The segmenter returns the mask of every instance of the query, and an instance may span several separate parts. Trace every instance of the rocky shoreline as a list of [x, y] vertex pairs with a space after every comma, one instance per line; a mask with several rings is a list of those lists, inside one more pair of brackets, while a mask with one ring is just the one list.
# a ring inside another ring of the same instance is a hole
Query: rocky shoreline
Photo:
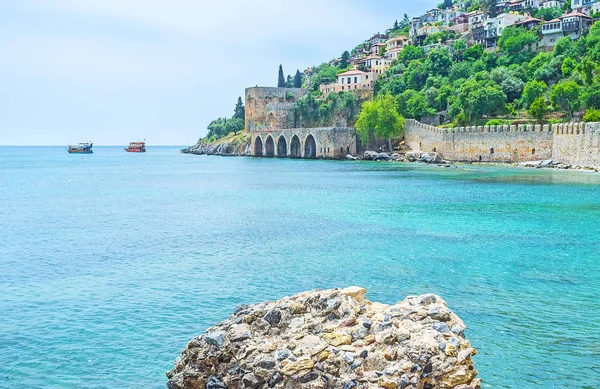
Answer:
[[238, 307], [228, 319], [208, 329], [206, 333], [191, 340], [171, 371], [167, 372], [169, 389], [307, 388], [314, 389], [336, 388], [345, 389], [405, 388], [416, 389], [479, 389], [481, 385], [471, 357], [477, 354], [463, 334], [466, 328], [462, 320], [449, 309], [440, 297], [434, 295], [410, 296], [392, 306], [365, 300], [366, 289], [357, 286], [344, 289], [315, 290], [284, 298], [278, 301]]
[[231, 156], [251, 156], [250, 143], [245, 143], [237, 144], [227, 141], [222, 141], [224, 142], [208, 143], [199, 142], [195, 145], [182, 149], [181, 153], [187, 154], [204, 155]]
[[[435, 164], [448, 167], [456, 163], [516, 166], [516, 167], [533, 168], [541, 169], [542, 168], [564, 170], [580, 170], [596, 172], [600, 172], [600, 169], [594, 167], [564, 164], [553, 159], [521, 162], [517, 163], [489, 162], [484, 163], [468, 161], [448, 161], [443, 159], [441, 155], [436, 152], [408, 151], [394, 153], [367, 151], [361, 156], [346, 155], [346, 160], [380, 161], [397, 162], [404, 162], [408, 163], [419, 162], [429, 164]], [[238, 144], [228, 141], [213, 143], [206, 143], [200, 142], [195, 145], [189, 147], [181, 150], [181, 153], [187, 154], [204, 155], [229, 156], [252, 156], [251, 148], [249, 143], [240, 143]]]

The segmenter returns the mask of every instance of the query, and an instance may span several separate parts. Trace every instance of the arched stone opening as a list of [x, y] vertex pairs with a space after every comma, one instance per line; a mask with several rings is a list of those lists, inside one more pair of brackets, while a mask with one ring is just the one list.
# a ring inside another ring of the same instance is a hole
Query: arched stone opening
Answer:
[[287, 143], [284, 136], [282, 135], [281, 135], [278, 140], [277, 145], [277, 156], [281, 158], [287, 157]]
[[316, 152], [317, 148], [316, 147], [316, 143], [314, 138], [312, 135], [308, 135], [308, 136], [305, 141], [304, 154], [304, 158], [309, 158], [313, 159], [316, 158]]
[[273, 138], [269, 135], [266, 140], [265, 143], [265, 156], [268, 157], [274, 157], [275, 154], [275, 150]]
[[294, 135], [291, 141], [290, 148], [290, 156], [293, 158], [301, 158], [301, 145], [298, 136]]
[[263, 146], [262, 139], [259, 137], [258, 136], [255, 140], [254, 145], [254, 156], [261, 157], [263, 156]]

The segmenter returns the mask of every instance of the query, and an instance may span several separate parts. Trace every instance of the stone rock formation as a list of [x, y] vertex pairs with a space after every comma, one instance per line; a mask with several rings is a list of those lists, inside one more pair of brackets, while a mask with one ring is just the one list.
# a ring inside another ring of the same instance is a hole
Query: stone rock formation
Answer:
[[411, 296], [392, 306], [365, 300], [365, 288], [351, 287], [345, 289], [317, 290], [303, 293], [274, 302], [238, 307], [230, 317], [189, 342], [173, 369], [167, 373], [169, 389], [306, 388], [373, 389], [377, 388], [446, 389], [480, 389], [480, 383], [471, 357], [477, 352], [464, 337], [465, 326], [459, 317], [450, 311], [443, 300], [436, 295]]
[[195, 145], [189, 147], [181, 150], [181, 152], [185, 154], [208, 155], [231, 156], [250, 156], [251, 154], [249, 141], [238, 144], [234, 144], [227, 141], [222, 141], [210, 144], [200, 142]]

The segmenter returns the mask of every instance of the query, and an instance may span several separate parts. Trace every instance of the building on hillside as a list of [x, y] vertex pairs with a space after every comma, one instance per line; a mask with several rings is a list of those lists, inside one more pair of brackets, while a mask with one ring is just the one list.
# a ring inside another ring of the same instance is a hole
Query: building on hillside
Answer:
[[376, 34], [368, 40], [369, 46], [371, 46], [371, 47], [378, 44], [385, 43], [389, 38], [389, 36], [385, 34], [382, 34], [378, 33]]
[[496, 47], [498, 38], [502, 35], [502, 31], [506, 28], [514, 25], [525, 18], [523, 15], [507, 13], [505, 13], [493, 18], [489, 18], [485, 20], [484, 25], [484, 41], [483, 43], [485, 48], [491, 48]]
[[380, 57], [380, 59], [378, 60], [371, 61], [371, 72], [374, 73], [376, 78], [377, 78], [386, 72], [390, 67], [393, 60], [384, 57]]
[[546, 22], [542, 26], [542, 44], [545, 46], [554, 46], [558, 39], [562, 38], [564, 35], [561, 24], [561, 20], [557, 18]]
[[544, 23], [542, 27], [542, 36], [543, 34], [542, 44], [546, 46], [554, 46], [560, 37], [568, 36], [572, 39], [578, 39], [583, 34], [589, 30], [593, 22], [592, 18], [584, 14], [577, 12], [570, 12], [572, 13], [564, 14], [556, 19]]
[[337, 67], [341, 62], [341, 58], [336, 58], [332, 60], [329, 63], [329, 65], [333, 67]]
[[407, 46], [411, 44], [410, 38], [400, 35], [401, 36], [390, 37], [386, 42], [386, 51], [385, 56], [390, 59], [394, 60], [398, 58], [398, 54]]
[[509, 11], [514, 12], [520, 12], [529, 9], [535, 9], [539, 8], [539, 0], [510, 0], [508, 5]]
[[600, 2], [597, 2], [593, 4], [590, 10], [591, 10], [590, 16], [591, 15], [595, 13], [599, 13], [600, 11]]
[[590, 14], [593, 7], [596, 2], [595, 0], [571, 0], [571, 7], [573, 12], [577, 12], [586, 14]]
[[482, 21], [474, 24], [470, 25], [471, 29], [472, 38], [475, 44], [482, 44], [482, 46], [485, 42], [486, 34], [485, 27]]
[[474, 25], [480, 23], [484, 20], [484, 16], [482, 11], [473, 11], [467, 14], [464, 16], [468, 17], [468, 21], [469, 25], [473, 26]]
[[324, 97], [331, 93], [344, 92], [359, 90], [374, 89], [376, 78], [377, 76], [371, 72], [365, 72], [358, 70], [351, 70], [337, 75], [337, 82], [331, 84], [321, 85], [320, 90]]
[[497, 15], [504, 13], [509, 12], [509, 7], [510, 1], [508, 0], [500, 0], [496, 2], [495, 10]]
[[577, 12], [570, 12], [572, 13], [565, 14], [559, 17], [564, 35], [569, 36], [573, 39], [578, 39], [583, 34], [589, 30], [593, 22], [592, 18], [587, 15]]
[[563, 0], [545, 0], [547, 1], [542, 1], [539, 6], [541, 8], [562, 8], [564, 5], [565, 1]]
[[428, 36], [434, 34], [441, 32], [447, 31], [449, 27], [443, 26], [430, 25], [426, 25], [421, 27], [417, 30], [417, 35], [413, 38], [413, 42], [418, 45], [422, 45]]
[[384, 48], [388, 45], [384, 42], [380, 43], [377, 43], [371, 46], [371, 54], [373, 55], [377, 55], [381, 56], [385, 51]]
[[530, 30], [542, 23], [542, 20], [527, 15], [524, 19], [519, 21], [514, 24], [517, 27], [522, 27], [528, 30]]
[[448, 28], [448, 32], [453, 32], [457, 34], [458, 35], [463, 34], [470, 31], [469, 24], [467, 23], [463, 23], [459, 24], [455, 24], [449, 27]]

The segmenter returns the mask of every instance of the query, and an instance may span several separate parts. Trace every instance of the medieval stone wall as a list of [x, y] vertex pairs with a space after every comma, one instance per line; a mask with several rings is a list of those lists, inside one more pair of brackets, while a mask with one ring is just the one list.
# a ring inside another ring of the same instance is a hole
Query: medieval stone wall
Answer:
[[553, 143], [553, 158], [563, 163], [567, 164], [594, 167], [600, 167], [600, 123], [571, 123], [567, 124], [554, 125], [552, 126], [554, 136]]
[[245, 102], [246, 118], [245, 127], [247, 132], [251, 132], [268, 128], [290, 128], [294, 127], [294, 109], [296, 101], [306, 94], [306, 90], [299, 88], [252, 87], [246, 89]]
[[405, 141], [414, 150], [431, 152], [436, 151], [446, 159], [460, 161], [505, 162], [519, 162], [546, 159], [552, 158], [566, 164], [600, 167], [600, 123], [574, 123], [555, 125], [527, 125], [462, 127], [450, 129], [443, 129], [420, 123], [414, 120], [407, 120], [405, 135]]
[[262, 130], [256, 130], [250, 133], [251, 151], [253, 156], [288, 158], [323, 158], [340, 159], [349, 154], [357, 155], [357, 138], [355, 128], [327, 127], [321, 128], [268, 129]]

